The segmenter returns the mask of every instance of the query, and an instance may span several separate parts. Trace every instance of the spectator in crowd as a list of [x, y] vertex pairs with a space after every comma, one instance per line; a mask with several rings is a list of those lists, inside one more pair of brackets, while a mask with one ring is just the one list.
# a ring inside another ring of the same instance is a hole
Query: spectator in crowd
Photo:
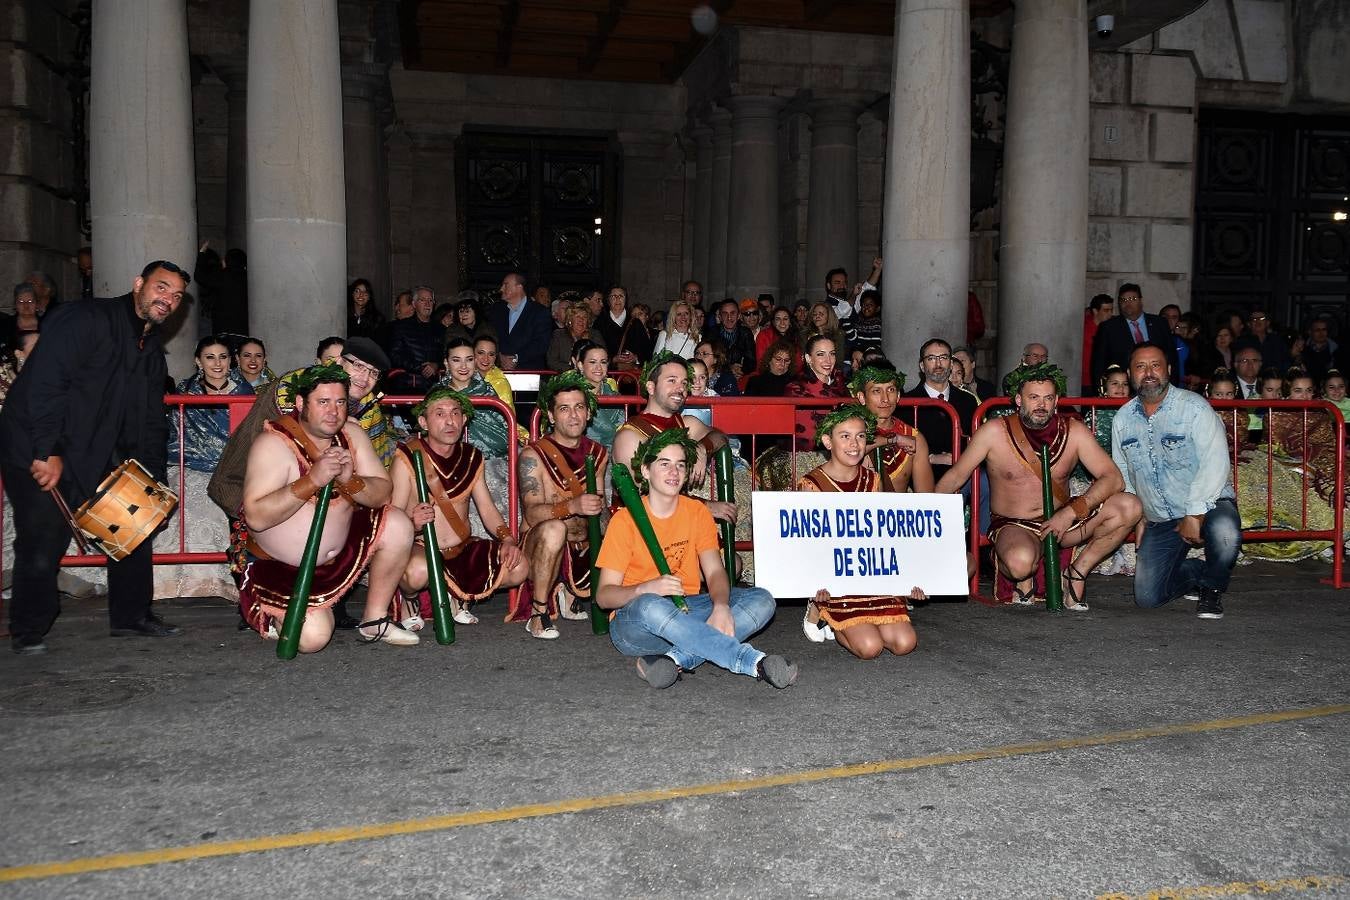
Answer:
[[27, 281], [16, 284], [13, 290], [15, 313], [14, 317], [6, 317], [3, 323], [5, 332], [0, 338], [0, 343], [10, 347], [17, 346], [19, 338], [26, 334], [37, 334], [40, 328], [40, 319], [38, 315], [36, 294], [32, 285]]
[[[469, 397], [487, 397], [501, 399], [495, 390], [479, 372], [475, 360], [475, 345], [471, 339], [456, 336], [447, 340], [445, 351], [445, 374], [438, 384]], [[476, 408], [466, 427], [467, 440], [476, 447], [489, 459], [501, 459], [507, 457], [508, 443], [512, 438], [503, 415], [494, 409]]]
[[504, 277], [500, 287], [501, 301], [490, 308], [487, 320], [498, 338], [501, 368], [508, 372], [514, 369], [541, 370], [547, 366], [547, 352], [553, 330], [553, 323], [549, 312], [538, 304], [527, 302], [523, 276], [513, 271]]
[[[808, 339], [805, 349], [805, 363], [802, 373], [787, 384], [785, 396], [806, 399], [847, 399], [849, 395], [845, 380], [837, 371], [837, 356], [836, 345], [830, 337], [824, 334], [816, 334]], [[830, 410], [820, 407], [803, 407], [797, 412], [794, 433], [794, 443], [797, 450], [812, 452], [817, 444], [816, 427]]]
[[1346, 377], [1337, 369], [1331, 369], [1326, 374], [1321, 385], [1322, 397], [1337, 407], [1345, 419], [1350, 423], [1350, 400], [1347, 396]]
[[1187, 359], [1183, 384], [1188, 390], [1200, 390], [1211, 369], [1207, 369], [1208, 362], [1206, 355], [1203, 321], [1198, 315], [1192, 312], [1186, 312], [1181, 315], [1174, 332], [1177, 342], [1178, 355]]
[[[615, 396], [619, 393], [616, 381], [609, 376], [609, 355], [604, 345], [584, 337], [576, 342], [571, 352], [571, 366], [584, 377], [595, 397]], [[589, 438], [608, 449], [613, 446], [614, 438], [625, 419], [624, 407], [610, 406], [599, 407], [597, 403], [597, 408], [588, 425], [586, 433]]]
[[42, 271], [33, 271], [25, 278], [33, 287], [37, 303], [37, 313], [39, 317], [44, 317], [52, 307], [59, 303], [59, 295], [57, 286], [52, 276]]
[[211, 312], [213, 330], [218, 334], [228, 336], [244, 336], [250, 334], [247, 254], [240, 248], [230, 248], [224, 254], [223, 265]]
[[536, 303], [551, 311], [552, 299], [552, 290], [546, 285], [540, 284], [534, 290], [532, 297]]
[[565, 327], [552, 333], [546, 358], [547, 367], [551, 370], [561, 372], [571, 368], [573, 349], [579, 341], [588, 340], [603, 346], [603, 340], [597, 331], [591, 327], [590, 312], [584, 303], [578, 302], [569, 306], [565, 315]]
[[1202, 360], [1198, 374], [1202, 374], [1207, 377], [1217, 370], [1222, 369], [1233, 371], [1236, 364], [1233, 348], [1234, 335], [1230, 327], [1222, 324], [1216, 331], [1212, 341], [1201, 354]]
[[[953, 389], [950, 383], [952, 368], [952, 351], [949, 343], [939, 338], [931, 338], [921, 346], [919, 361], [923, 380], [904, 397], [944, 399], [956, 410], [958, 427], [964, 440], [978, 404], [975, 398], [965, 392]], [[930, 461], [935, 479], [941, 479], [953, 463], [951, 418], [938, 408], [922, 406], [917, 413], [917, 427], [927, 441]]]
[[1264, 365], [1275, 368], [1282, 372], [1289, 368], [1292, 362], [1287, 342], [1279, 333], [1271, 330], [1269, 317], [1264, 309], [1258, 307], [1249, 313], [1247, 319], [1247, 332], [1235, 340], [1233, 347], [1237, 352], [1247, 348], [1254, 348], [1260, 351]]
[[[690, 398], [713, 398], [720, 395], [709, 385], [709, 372], [708, 367], [704, 360], [700, 358], [690, 360]], [[694, 417], [709, 427], [712, 423], [712, 407], [694, 406], [686, 406], [685, 414]]]
[[[1254, 348], [1248, 347], [1235, 352], [1235, 373], [1238, 384], [1238, 399], [1261, 399], [1261, 382], [1262, 360], [1260, 351]], [[1254, 442], [1258, 442], [1264, 427], [1261, 415], [1253, 413], [1249, 415], [1248, 438]]]
[[1246, 317], [1240, 312], [1236, 310], [1229, 310], [1224, 316], [1224, 320], [1228, 326], [1235, 342], [1244, 335], [1245, 329]]
[[436, 302], [434, 289], [425, 285], [413, 287], [414, 315], [408, 318], [398, 318], [391, 325], [389, 342], [389, 357], [394, 371], [390, 377], [390, 390], [400, 394], [425, 394], [430, 385], [435, 382], [440, 371], [439, 363], [445, 329], [431, 318]]
[[366, 278], [356, 278], [348, 288], [347, 337], [364, 337], [378, 339], [385, 324], [385, 319], [374, 303], [371, 283]]
[[1092, 368], [1092, 382], [1100, 381], [1108, 365], [1115, 364], [1126, 368], [1132, 348], [1137, 344], [1152, 341], [1163, 347], [1167, 353], [1169, 370], [1179, 385], [1180, 371], [1175, 348], [1166, 320], [1143, 311], [1143, 298], [1139, 284], [1123, 283], [1118, 292], [1119, 315], [1104, 322], [1099, 326], [1093, 345]]
[[811, 305], [810, 314], [811, 325], [806, 334], [805, 342], [818, 335], [828, 338], [841, 353], [846, 353], [848, 345], [846, 337], [835, 314], [834, 309], [828, 302], [818, 302]]
[[854, 321], [854, 338], [852, 342], [853, 366], [854, 370], [861, 369], [861, 357], [869, 351], [883, 352], [882, 336], [881, 301], [879, 290], [866, 290], [858, 297], [859, 309]]
[[[853, 331], [853, 318], [857, 312], [860, 296], [863, 292], [876, 289], [882, 270], [882, 258], [878, 256], [873, 259], [873, 266], [868, 278], [850, 291], [848, 273], [843, 267], [832, 269], [826, 274], [826, 300], [831, 306], [841, 329], [848, 335]], [[843, 352], [841, 344], [839, 352]]]
[[505, 374], [497, 365], [498, 347], [495, 336], [485, 331], [473, 337], [473, 345], [476, 370], [508, 406], [514, 406], [514, 397], [513, 390]]
[[1324, 316], [1319, 316], [1310, 323], [1302, 355], [1305, 368], [1314, 379], [1323, 379], [1331, 369], [1341, 367], [1340, 348], [1336, 341], [1330, 338], [1330, 320]]
[[315, 364], [323, 364], [329, 362], [335, 362], [340, 363], [345, 350], [346, 339], [336, 336], [331, 336], [319, 340], [316, 350]]
[[1114, 316], [1115, 300], [1111, 295], [1102, 293], [1094, 296], [1084, 311], [1083, 336], [1083, 348], [1081, 382], [1084, 395], [1089, 393], [1094, 382], [1092, 371], [1093, 348], [1096, 334], [1101, 324]]
[[685, 358], [692, 358], [700, 339], [700, 334], [692, 308], [687, 301], [682, 299], [674, 302], [669, 311], [664, 329], [658, 334], [653, 352], [657, 353], [666, 350]]
[[1001, 383], [1003, 396], [1013, 396], [1012, 384], [1019, 378], [1021, 369], [1041, 365], [1047, 362], [1049, 358], [1048, 348], [1043, 344], [1036, 342], [1025, 344], [1017, 368], [1005, 375]]
[[[1098, 574], [1133, 576], [1135, 568], [1135, 549], [1132, 543], [1124, 542], [1111, 556], [1101, 562], [1093, 571]], [[1130, 396], [1129, 373], [1121, 367], [1109, 366], [1102, 383], [1098, 387], [1098, 395], [1104, 398], [1127, 400]], [[1098, 407], [1091, 411], [1091, 427], [1098, 444], [1105, 452], [1110, 453], [1112, 424], [1118, 411], [1114, 408]], [[1091, 483], [1085, 470], [1080, 468], [1075, 474], [1071, 484], [1071, 492], [1076, 496], [1085, 494]]]
[[702, 340], [697, 346], [693, 358], [702, 361], [706, 366], [709, 385], [713, 392], [710, 396], [739, 396], [740, 392], [736, 376], [729, 370], [726, 346], [719, 340]]
[[769, 328], [762, 331], [756, 340], [756, 353], [757, 365], [762, 369], [766, 354], [770, 345], [783, 341], [789, 342], [793, 349], [793, 357], [789, 371], [794, 374], [800, 370], [801, 358], [801, 338], [790, 310], [783, 306], [775, 306], [768, 318]]
[[1172, 341], [1176, 351], [1179, 376], [1179, 384], [1185, 385], [1188, 372], [1188, 365], [1189, 345], [1177, 334], [1182, 315], [1180, 307], [1175, 304], [1167, 304], [1159, 310], [1159, 315], [1165, 322], [1172, 337]]
[[550, 313], [553, 319], [555, 332], [565, 328], [565, 316], [572, 302], [568, 297], [568, 293], [553, 300], [550, 305]]
[[626, 288], [616, 285], [609, 290], [606, 299], [606, 311], [599, 316], [595, 325], [603, 338], [613, 367], [620, 370], [636, 370], [651, 355], [651, 339], [644, 324], [629, 309]]
[[266, 347], [260, 339], [253, 337], [248, 337], [237, 346], [236, 357], [238, 373], [247, 384], [255, 391], [275, 378], [275, 374], [267, 365]]
[[[1148, 342], [1134, 348], [1128, 363], [1136, 396], [1121, 409], [1113, 423], [1112, 456], [1124, 478], [1125, 490], [1139, 497], [1145, 521], [1136, 552], [1135, 601], [1139, 607], [1155, 608], [1184, 595], [1195, 598], [1197, 616], [1205, 620], [1223, 617], [1222, 600], [1241, 546], [1240, 522], [1231, 481], [1231, 467], [1221, 421], [1203, 397], [1173, 387], [1165, 347]], [[1204, 547], [1204, 559], [1187, 558], [1192, 547]]]
[[[740, 321], [741, 309], [735, 300], [728, 299], [721, 302], [717, 307], [717, 324], [715, 328], [704, 333], [705, 338], [717, 340], [724, 346], [726, 355], [726, 367], [730, 372], [733, 379], [739, 379], [753, 371], [755, 367], [755, 343], [752, 334]], [[726, 394], [715, 380], [714, 387], [722, 396]], [[715, 377], [720, 373], [714, 372], [710, 377]]]
[[594, 289], [587, 293], [583, 298], [583, 302], [591, 316], [592, 323], [594, 323], [605, 310], [606, 300], [606, 296], [604, 291], [598, 289]]
[[766, 326], [770, 324], [773, 310], [777, 305], [773, 293], [759, 293], [756, 299], [758, 305], [760, 309], [760, 321]]
[[[1241, 409], [1222, 409], [1216, 410], [1223, 424], [1225, 436], [1227, 440], [1230, 458], [1240, 450], [1248, 448], [1249, 412]], [[1228, 400], [1241, 399], [1238, 380], [1232, 372], [1226, 369], [1221, 368], [1212, 373], [1204, 394], [1211, 400]]]
[[[760, 307], [757, 301], [746, 298], [740, 302], [740, 315], [741, 323], [751, 335], [753, 347], [758, 348], [758, 338], [761, 333], [772, 331], [767, 322], [762, 319]], [[746, 375], [754, 368], [746, 370]], [[758, 361], [758, 356], [756, 355], [756, 366]]]
[[762, 368], [750, 377], [746, 384], [745, 395], [770, 397], [785, 396], [788, 383], [793, 377], [791, 368], [794, 356], [798, 351], [795, 344], [784, 338], [771, 344], [765, 350], [761, 360]]
[[811, 302], [804, 300], [799, 300], [794, 305], [792, 312], [794, 323], [804, 343], [811, 327]]
[[997, 387], [991, 382], [977, 376], [976, 371], [976, 365], [974, 351], [971, 347], [962, 346], [952, 350], [953, 363], [959, 362], [961, 366], [962, 380], [957, 386], [976, 397], [980, 403], [1000, 395]]

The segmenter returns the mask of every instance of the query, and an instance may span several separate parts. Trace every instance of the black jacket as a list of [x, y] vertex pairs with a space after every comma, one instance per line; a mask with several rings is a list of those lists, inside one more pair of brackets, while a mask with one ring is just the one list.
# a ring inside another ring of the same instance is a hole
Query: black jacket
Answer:
[[[1135, 341], [1125, 316], [1118, 315], [1106, 320], [1100, 325], [1093, 341], [1093, 351], [1091, 371], [1093, 384], [1099, 384], [1109, 364], [1117, 364], [1128, 371], [1130, 355], [1135, 345]], [[1150, 341], [1158, 344], [1164, 348], [1171, 371], [1173, 384], [1180, 384], [1180, 368], [1174, 340], [1167, 321], [1158, 316], [1144, 312], [1143, 317]]]
[[[917, 412], [917, 428], [924, 437], [931, 454], [952, 453], [951, 418], [945, 411], [935, 407], [920, 407]], [[949, 403], [957, 412], [959, 432], [963, 449], [971, 429], [971, 421], [979, 403], [975, 397], [964, 391], [949, 385], [948, 389]], [[916, 387], [903, 395], [908, 398], [928, 398], [922, 380]], [[935, 479], [939, 479], [951, 466], [933, 464], [932, 468]], [[908, 423], [915, 421], [908, 410], [898, 409], [895, 415]]]
[[487, 320], [498, 336], [498, 348], [500, 355], [516, 355], [516, 368], [527, 370], [547, 370], [547, 352], [555, 325], [549, 310], [526, 297], [522, 302], [524, 307], [514, 329], [508, 328], [508, 306], [503, 300], [494, 304], [488, 309]]
[[444, 357], [444, 341], [445, 329], [435, 321], [422, 322], [414, 316], [393, 322], [389, 334], [388, 354], [393, 369], [402, 370], [401, 377], [391, 378], [391, 388], [401, 392], [420, 393], [426, 391], [435, 381], [435, 376], [428, 380], [420, 371], [421, 367], [430, 361], [439, 368]]
[[144, 322], [136, 316], [131, 294], [117, 298], [74, 301], [52, 308], [42, 320], [42, 339], [11, 388], [0, 415], [0, 446], [7, 464], [26, 468], [34, 461], [55, 455], [63, 458], [62, 489], [73, 503], [84, 502], [117, 464], [134, 457], [161, 482], [166, 478], [166, 446], [168, 427], [163, 399], [167, 368], [158, 329], [143, 334]]

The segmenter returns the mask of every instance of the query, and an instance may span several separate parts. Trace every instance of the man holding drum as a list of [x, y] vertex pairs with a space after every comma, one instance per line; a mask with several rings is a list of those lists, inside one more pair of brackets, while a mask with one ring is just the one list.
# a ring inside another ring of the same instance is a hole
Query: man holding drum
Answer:
[[[173, 263], [159, 259], [146, 265], [129, 293], [113, 300], [82, 300], [53, 306], [42, 322], [43, 341], [28, 360], [9, 393], [0, 417], [0, 469], [13, 510], [16, 530], [14, 590], [10, 614], [12, 649], [21, 654], [45, 653], [44, 637], [59, 613], [57, 578], [60, 559], [71, 539], [70, 526], [54, 499], [56, 491], [72, 508], [90, 498], [107, 475], [121, 463], [133, 457], [158, 481], [165, 480], [167, 421], [162, 400], [168, 371], [158, 329], [179, 307], [191, 276]], [[179, 632], [153, 612], [152, 541], [144, 540], [122, 560], [108, 563], [110, 633], [114, 636], [163, 637]]]
[[242, 511], [248, 534], [243, 536], [242, 565], [236, 566], [243, 619], [264, 637], [274, 637], [287, 608], [323, 488], [332, 482], [333, 488], [322, 530], [299, 651], [316, 652], [328, 644], [335, 626], [331, 606], [351, 588], [363, 570], [369, 567], [368, 594], [360, 633], [364, 639], [399, 645], [418, 644], [417, 636], [394, 625], [388, 614], [412, 546], [412, 525], [405, 513], [389, 504], [393, 486], [368, 437], [348, 416], [348, 375], [338, 363], [311, 366], [293, 379], [295, 411], [270, 420], [250, 448], [244, 481]]

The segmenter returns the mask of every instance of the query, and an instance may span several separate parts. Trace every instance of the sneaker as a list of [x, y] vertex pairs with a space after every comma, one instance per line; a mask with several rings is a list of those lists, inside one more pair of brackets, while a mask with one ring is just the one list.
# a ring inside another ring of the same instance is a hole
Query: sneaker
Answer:
[[833, 629], [827, 624], [820, 621], [818, 609], [813, 602], [808, 602], [802, 622], [802, 630], [808, 640], [815, 643], [821, 643], [835, 639]]
[[1205, 619], [1220, 619], [1224, 616], [1221, 598], [1221, 594], [1217, 591], [1202, 588], [1196, 606], [1196, 613], [1198, 618]]
[[663, 655], [640, 656], [636, 662], [637, 673], [653, 688], [662, 689], [668, 688], [679, 679], [680, 671], [678, 666], [670, 657]]
[[420, 641], [418, 635], [403, 629], [386, 618], [358, 627], [357, 634], [362, 643], [385, 643], [397, 646], [410, 646], [417, 645]]
[[44, 654], [47, 648], [42, 637], [37, 635], [14, 635], [11, 639], [11, 646], [14, 653], [22, 655], [31, 655]]
[[761, 659], [757, 666], [756, 673], [759, 678], [774, 687], [780, 689], [786, 688], [796, 682], [798, 674], [798, 666], [780, 655], [767, 655]]

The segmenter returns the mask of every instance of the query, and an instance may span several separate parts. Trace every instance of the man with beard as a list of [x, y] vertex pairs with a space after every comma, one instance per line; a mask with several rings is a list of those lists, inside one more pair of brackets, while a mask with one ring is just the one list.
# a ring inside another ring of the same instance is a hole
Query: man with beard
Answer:
[[[1231, 480], [1231, 465], [1222, 421], [1201, 395], [1172, 387], [1165, 348], [1141, 343], [1130, 356], [1130, 374], [1136, 396], [1121, 408], [1112, 424], [1112, 457], [1123, 474], [1125, 489], [1139, 496], [1145, 521], [1137, 553], [1134, 600], [1139, 607], [1154, 608], [1184, 595], [1195, 600], [1199, 619], [1222, 619], [1222, 600], [1241, 546], [1241, 527]], [[1186, 558], [1193, 547], [1204, 547], [1204, 559]]]
[[[551, 430], [521, 452], [518, 466], [522, 517], [526, 531], [523, 547], [530, 569], [529, 584], [518, 593], [510, 621], [526, 620], [531, 636], [548, 640], [560, 636], [550, 617], [556, 613], [567, 619], [585, 619], [587, 614], [576, 609], [574, 601], [594, 596], [590, 579], [588, 517], [599, 515], [603, 523], [609, 516], [602, 495], [586, 492], [586, 459], [592, 459], [597, 485], [604, 484], [608, 466], [608, 451], [585, 433], [597, 405], [592, 388], [581, 373], [573, 370], [551, 378], [539, 393], [539, 405]], [[563, 588], [559, 603], [554, 604], [558, 587]]]
[[331, 606], [352, 587], [363, 570], [370, 568], [368, 595], [360, 633], [367, 640], [408, 646], [418, 643], [417, 636], [392, 625], [389, 612], [412, 545], [412, 526], [404, 512], [390, 505], [391, 482], [365, 433], [348, 418], [348, 374], [334, 362], [307, 368], [294, 380], [295, 411], [269, 421], [250, 448], [244, 482], [242, 512], [247, 534], [236, 534], [236, 551], [243, 557], [235, 572], [243, 620], [263, 637], [273, 639], [291, 599], [291, 592], [316, 511], [316, 498], [326, 484], [334, 486], [322, 532], [299, 648], [302, 653], [318, 652], [329, 642], [335, 627]]
[[[949, 343], [939, 338], [931, 338], [922, 345], [919, 360], [923, 381], [914, 389], [906, 393], [905, 397], [943, 399], [953, 407], [957, 414], [957, 425], [963, 440], [978, 404], [977, 400], [966, 392], [954, 389], [950, 383], [952, 372], [952, 349]], [[934, 477], [941, 478], [952, 465], [953, 455], [951, 418], [941, 410], [934, 407], [921, 407], [917, 414], [917, 428], [926, 440]]]
[[[71, 539], [68, 525], [50, 494], [56, 490], [72, 508], [87, 500], [110, 471], [127, 459], [136, 458], [149, 474], [162, 482], [166, 476], [167, 421], [162, 401], [167, 367], [158, 329], [179, 307], [191, 276], [172, 262], [160, 260], [148, 263], [132, 284], [132, 292], [115, 299], [82, 300], [53, 306], [42, 322], [42, 348], [33, 353], [8, 393], [0, 420], [0, 469], [14, 514], [16, 532], [13, 600], [10, 610], [11, 643], [15, 653], [34, 654], [47, 650], [43, 639], [59, 613], [57, 586], [60, 559]], [[152, 541], [147, 539], [121, 561], [108, 561], [110, 634], [114, 636], [162, 637], [179, 633], [153, 612]]]
[[866, 448], [868, 457], [875, 464], [875, 449], [881, 448], [882, 472], [881, 491], [903, 492], [912, 486], [918, 493], [933, 492], [934, 482], [927, 442], [921, 433], [895, 416], [899, 393], [903, 388], [905, 376], [893, 369], [869, 366], [854, 375], [848, 386], [855, 399], [875, 417], [875, 439]]
[[[693, 416], [682, 413], [691, 378], [688, 361], [670, 351], [662, 351], [643, 367], [642, 387], [649, 400], [642, 412], [628, 419], [616, 434], [612, 451], [613, 462], [627, 466], [632, 460], [639, 443], [664, 430], [680, 428], [684, 430], [689, 438], [697, 443], [697, 460], [687, 479], [694, 487], [703, 483], [706, 473], [708, 455], [718, 449], [725, 440], [724, 435]], [[736, 505], [718, 501], [707, 501], [707, 506], [715, 518], [735, 523], [737, 519]]]
[[[390, 473], [393, 481], [392, 505], [407, 512], [419, 537], [423, 526], [433, 521], [443, 562], [443, 571], [455, 622], [475, 625], [479, 620], [467, 610], [470, 604], [490, 597], [494, 592], [521, 584], [529, 572], [516, 540], [488, 491], [482, 451], [462, 439], [468, 420], [475, 412], [467, 396], [446, 386], [436, 386], [412, 409], [422, 435], [401, 444]], [[414, 595], [428, 587], [426, 553], [419, 547], [408, 559], [400, 585], [405, 592]], [[412, 452], [421, 451], [430, 497], [429, 502], [419, 502], [412, 462]], [[467, 512], [471, 498], [484, 526], [495, 538], [472, 537]], [[404, 624], [418, 631], [423, 625], [419, 609], [415, 608], [405, 614]]]
[[[1044, 536], [1053, 533], [1064, 548], [1079, 548], [1062, 575], [1066, 610], [1087, 611], [1083, 595], [1087, 573], [1119, 546], [1141, 518], [1138, 497], [1121, 492], [1124, 483], [1119, 470], [1083, 423], [1057, 413], [1057, 399], [1067, 390], [1064, 372], [1050, 363], [1016, 369], [1012, 385], [1016, 414], [992, 421], [976, 431], [966, 451], [935, 487], [938, 493], [955, 493], [982, 462], [989, 472], [993, 518], [989, 532], [999, 569], [1014, 583], [1015, 603], [1033, 603], [1034, 577], [1041, 560]], [[1044, 515], [1040, 452], [1044, 446], [1050, 449], [1052, 490], [1057, 508], [1048, 519]], [[1069, 499], [1069, 476], [1080, 462], [1095, 480], [1086, 494]]]

